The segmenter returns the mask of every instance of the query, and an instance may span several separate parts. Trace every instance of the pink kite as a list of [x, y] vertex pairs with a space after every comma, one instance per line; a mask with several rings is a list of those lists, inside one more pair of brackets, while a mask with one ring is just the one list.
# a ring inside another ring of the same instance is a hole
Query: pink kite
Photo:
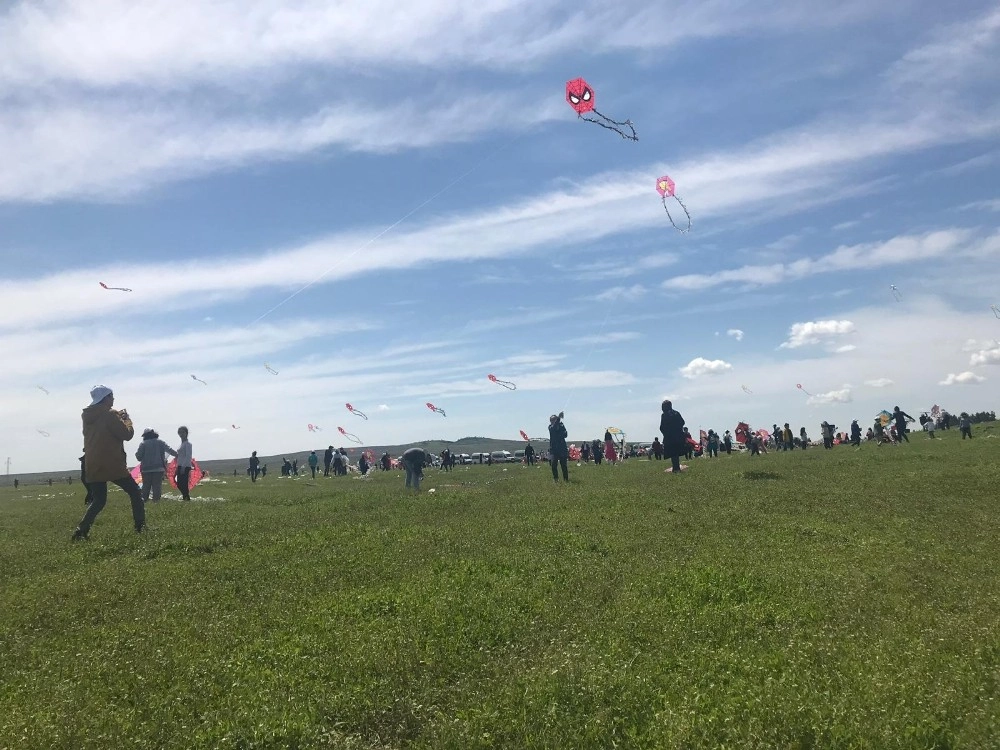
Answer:
[[109, 286], [103, 282], [99, 282], [101, 287], [106, 290], [114, 290], [126, 292], [132, 292], [132, 289], [120, 287], [113, 287]]
[[798, 383], [800, 384], [796, 384], [797, 389], [801, 390], [804, 393], [809, 396], [813, 395], [807, 391], [803, 388], [802, 384]]
[[[679, 197], [675, 193], [675, 182], [668, 176], [664, 175], [657, 180], [656, 188], [661, 197], [664, 209], [673, 227], [682, 233], [687, 233], [691, 228], [691, 217], [686, 207]], [[682, 229], [673, 220], [666, 202], [668, 198], [673, 198], [680, 206], [686, 215], [687, 221], [687, 227]]]
[[488, 377], [489, 380], [494, 383], [510, 390], [516, 390], [517, 386], [513, 383], [509, 381], [499, 379], [493, 374], [489, 374]]
[[345, 405], [347, 409], [354, 414], [366, 420], [368, 419], [367, 415], [362, 412], [354, 407], [351, 403], [346, 403]]
[[322, 431], [320, 427], [311, 423], [307, 425], [307, 427], [310, 432], [317, 432]]
[[428, 409], [434, 412], [440, 413], [441, 415], [446, 417], [446, 414], [444, 410], [436, 406], [430, 402], [427, 402], [426, 405]]
[[[578, 115], [579, 118], [616, 132], [624, 139], [634, 141], [638, 140], [635, 130], [631, 121], [627, 120], [619, 122], [607, 117], [596, 110], [594, 92], [591, 86], [582, 78], [577, 78], [567, 82], [566, 87], [566, 100]], [[598, 119], [583, 116], [592, 112]], [[622, 128], [628, 128], [628, 134]]]
[[338, 431], [343, 435], [354, 442], [358, 444], [362, 444], [363, 442], [359, 437], [353, 434], [348, 432], [342, 427], [338, 427]]
[[579, 461], [581, 458], [581, 450], [574, 444], [569, 445], [568, 453], [569, 459], [575, 461]]
[[[203, 473], [195, 459], [192, 459], [192, 468], [189, 477], [189, 490], [194, 488], [200, 482], [203, 477]], [[177, 462], [174, 458], [166, 469], [166, 477], [170, 485], [177, 490], [176, 478]], [[132, 469], [130, 473], [133, 479], [142, 487], [141, 465], [137, 465]]]
[[530, 442], [530, 438], [527, 433], [523, 430], [520, 430], [520, 434], [523, 439]]

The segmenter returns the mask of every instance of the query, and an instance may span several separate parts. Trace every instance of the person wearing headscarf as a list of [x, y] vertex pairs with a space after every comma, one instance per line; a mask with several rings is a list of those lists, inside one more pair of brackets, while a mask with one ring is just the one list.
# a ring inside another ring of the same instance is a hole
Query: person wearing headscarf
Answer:
[[681, 414], [672, 408], [672, 403], [669, 399], [663, 401], [661, 405], [661, 412], [660, 431], [663, 436], [663, 443], [665, 456], [670, 457], [672, 464], [671, 472], [677, 473], [681, 472], [680, 462], [680, 456], [686, 454], [688, 448], [685, 438], [685, 422]]
[[140, 467], [142, 482], [142, 496], [144, 501], [159, 502], [162, 492], [162, 485], [166, 469], [166, 453], [176, 457], [177, 452], [159, 438], [158, 433], [153, 429], [146, 428], [142, 434], [142, 440], [135, 454], [136, 458], [140, 461]]
[[113, 482], [126, 492], [130, 499], [135, 531], [140, 534], [145, 528], [145, 507], [140, 489], [127, 469], [124, 442], [131, 440], [134, 436], [133, 424], [126, 410], [113, 410], [114, 396], [111, 388], [99, 384], [90, 391], [91, 404], [82, 411], [86, 483], [92, 500], [72, 537], [74, 541], [87, 539], [91, 528], [97, 516], [105, 507], [107, 500], [107, 482]]

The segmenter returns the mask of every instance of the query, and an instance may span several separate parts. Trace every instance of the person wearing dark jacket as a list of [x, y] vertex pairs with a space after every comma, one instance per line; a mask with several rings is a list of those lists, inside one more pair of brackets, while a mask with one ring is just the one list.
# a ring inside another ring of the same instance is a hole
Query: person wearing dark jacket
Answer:
[[420, 486], [420, 480], [423, 475], [423, 468], [428, 458], [427, 454], [423, 449], [416, 447], [405, 450], [401, 456], [406, 475], [405, 486], [408, 489], [412, 487], [415, 491], [419, 492]]
[[660, 426], [660, 431], [663, 436], [664, 454], [671, 459], [672, 467], [670, 471], [678, 474], [681, 470], [679, 456], [686, 454], [688, 447], [685, 440], [685, 422], [681, 414], [673, 409], [671, 400], [664, 400], [661, 406], [662, 410]]
[[142, 492], [143, 500], [148, 501], [151, 497], [153, 502], [160, 502], [162, 491], [162, 485], [166, 470], [166, 453], [176, 457], [177, 452], [160, 439], [158, 433], [153, 429], [145, 429], [142, 435], [142, 442], [135, 454], [136, 458], [140, 461], [140, 468], [142, 480]]
[[324, 454], [324, 476], [330, 476], [330, 471], [333, 458], [334, 450], [332, 445], [329, 445]]
[[907, 422], [915, 422], [914, 418], [902, 411], [898, 405], [894, 407], [893, 414], [897, 436], [897, 441], [905, 440], [907, 443], [910, 442], [907, 435]]
[[568, 448], [566, 440], [568, 435], [567, 429], [562, 421], [564, 413], [560, 412], [559, 414], [550, 416], [549, 430], [550, 440], [549, 452], [550, 456], [550, 465], [554, 480], [558, 483], [558, 468], [561, 466], [564, 481], [568, 482]]
[[107, 503], [107, 483], [111, 480], [127, 493], [130, 499], [135, 530], [138, 534], [145, 529], [145, 509], [140, 489], [127, 469], [124, 442], [133, 439], [134, 427], [126, 410], [113, 410], [114, 398], [113, 390], [105, 386], [95, 386], [90, 393], [92, 400], [90, 405], [82, 412], [86, 482], [92, 500], [72, 537], [74, 541], [87, 539], [91, 526]]

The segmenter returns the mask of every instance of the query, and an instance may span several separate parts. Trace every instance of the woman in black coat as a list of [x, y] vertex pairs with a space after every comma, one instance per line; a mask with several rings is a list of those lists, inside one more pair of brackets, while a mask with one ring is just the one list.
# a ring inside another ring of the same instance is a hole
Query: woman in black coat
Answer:
[[685, 423], [681, 414], [673, 409], [671, 400], [663, 400], [662, 405], [662, 412], [660, 426], [660, 431], [663, 436], [663, 444], [665, 456], [669, 456], [672, 463], [672, 471], [677, 474], [681, 471], [679, 459], [680, 455], [685, 454], [687, 450], [684, 434]]

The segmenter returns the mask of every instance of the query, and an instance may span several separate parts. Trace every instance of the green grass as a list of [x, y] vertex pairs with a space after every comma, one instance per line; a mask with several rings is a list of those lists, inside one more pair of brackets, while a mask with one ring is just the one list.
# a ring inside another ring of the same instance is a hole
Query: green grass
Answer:
[[976, 426], [977, 440], [962, 442], [954, 430], [935, 442], [916, 434], [911, 445], [698, 460], [680, 477], [663, 474], [663, 463], [635, 459], [620, 467], [571, 466], [571, 484], [553, 485], [548, 469], [478, 467], [426, 474], [434, 494], [405, 495], [399, 473], [361, 479], [226, 481], [195, 490], [226, 501], [149, 505], [149, 536], [132, 535], [127, 500], [115, 489], [88, 542], [71, 545], [69, 536], [83, 510], [80, 485], [0, 490], [0, 748], [874, 748], [986, 748], [1000, 738], [1000, 440], [985, 438], [1000, 431]]

